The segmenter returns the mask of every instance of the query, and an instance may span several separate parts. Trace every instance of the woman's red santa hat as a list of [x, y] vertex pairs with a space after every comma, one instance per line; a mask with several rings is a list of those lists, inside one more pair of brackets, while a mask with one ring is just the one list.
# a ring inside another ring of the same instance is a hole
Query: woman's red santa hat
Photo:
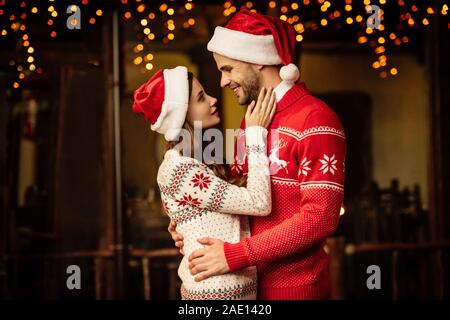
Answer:
[[290, 83], [294, 83], [299, 79], [300, 73], [298, 67], [292, 63], [294, 57], [296, 40], [294, 28], [288, 23], [280, 19], [267, 16], [256, 13], [243, 9], [233, 16], [224, 27], [216, 27], [214, 34], [207, 46], [208, 50], [232, 59], [250, 63], [266, 65], [284, 65], [280, 70], [280, 76], [283, 81]]
[[133, 111], [142, 115], [147, 122], [151, 124], [151, 129], [164, 135], [167, 141], [176, 141], [185, 121], [188, 107], [189, 97], [188, 69], [182, 65], [172, 69], [161, 69], [156, 73], [145, 83], [135, 91], [134, 98]]

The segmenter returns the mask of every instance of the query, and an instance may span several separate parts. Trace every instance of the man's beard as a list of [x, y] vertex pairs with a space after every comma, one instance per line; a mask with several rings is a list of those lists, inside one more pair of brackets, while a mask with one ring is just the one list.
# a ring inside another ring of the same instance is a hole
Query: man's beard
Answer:
[[255, 74], [251, 75], [253, 76], [248, 77], [246, 81], [242, 81], [241, 85], [244, 95], [243, 99], [238, 102], [242, 105], [247, 105], [249, 104], [254, 100], [256, 103], [258, 98], [260, 90], [260, 85], [258, 76]]

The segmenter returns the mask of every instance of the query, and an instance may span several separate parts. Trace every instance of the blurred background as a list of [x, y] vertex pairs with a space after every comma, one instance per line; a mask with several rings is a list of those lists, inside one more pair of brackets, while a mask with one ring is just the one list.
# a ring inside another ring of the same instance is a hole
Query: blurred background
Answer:
[[[3, 299], [179, 299], [178, 264], [181, 258], [167, 231], [168, 221], [161, 203], [156, 177], [165, 144], [131, 109], [133, 91], [160, 69], [184, 65], [197, 76], [210, 95], [218, 97], [223, 129], [238, 128], [245, 111], [230, 90], [219, 88], [220, 75], [206, 45], [216, 26], [223, 25], [240, 7], [278, 17], [294, 25], [297, 35], [297, 62], [301, 71], [301, 79], [313, 93], [331, 106], [341, 118], [347, 138], [345, 197], [337, 233], [327, 241], [326, 249], [330, 256], [334, 299], [449, 299], [450, 165], [450, 23], [447, 0], [276, 0], [272, 1], [134, 0], [23, 0], [0, 0], [0, 290]], [[66, 268], [77, 264], [81, 270], [81, 290], [68, 290]], [[381, 271], [381, 290], [369, 290], [366, 285], [369, 265], [378, 265]], [[379, 22], [375, 28], [368, 27], [368, 23]]]

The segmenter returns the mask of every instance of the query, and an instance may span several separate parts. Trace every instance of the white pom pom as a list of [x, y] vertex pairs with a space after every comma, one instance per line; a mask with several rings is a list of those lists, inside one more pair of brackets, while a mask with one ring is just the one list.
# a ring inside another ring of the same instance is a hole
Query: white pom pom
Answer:
[[291, 63], [287, 65], [280, 68], [280, 76], [282, 80], [290, 83], [294, 83], [298, 80], [300, 76], [300, 72], [297, 66]]

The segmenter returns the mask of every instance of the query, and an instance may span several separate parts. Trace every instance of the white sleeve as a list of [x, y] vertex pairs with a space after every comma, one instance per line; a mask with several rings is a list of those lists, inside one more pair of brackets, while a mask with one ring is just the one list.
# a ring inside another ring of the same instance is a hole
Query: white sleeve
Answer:
[[185, 161], [181, 163], [175, 163], [170, 166], [173, 171], [173, 178], [168, 185], [161, 188], [161, 192], [165, 192], [169, 196], [176, 200], [180, 208], [187, 205], [191, 205], [222, 213], [261, 216], [268, 215], [271, 211], [271, 184], [269, 172], [269, 161], [267, 155], [267, 129], [259, 126], [246, 127], [246, 150], [248, 158], [248, 174], [246, 187], [239, 187], [229, 183], [210, 173], [206, 165], [195, 161]]

